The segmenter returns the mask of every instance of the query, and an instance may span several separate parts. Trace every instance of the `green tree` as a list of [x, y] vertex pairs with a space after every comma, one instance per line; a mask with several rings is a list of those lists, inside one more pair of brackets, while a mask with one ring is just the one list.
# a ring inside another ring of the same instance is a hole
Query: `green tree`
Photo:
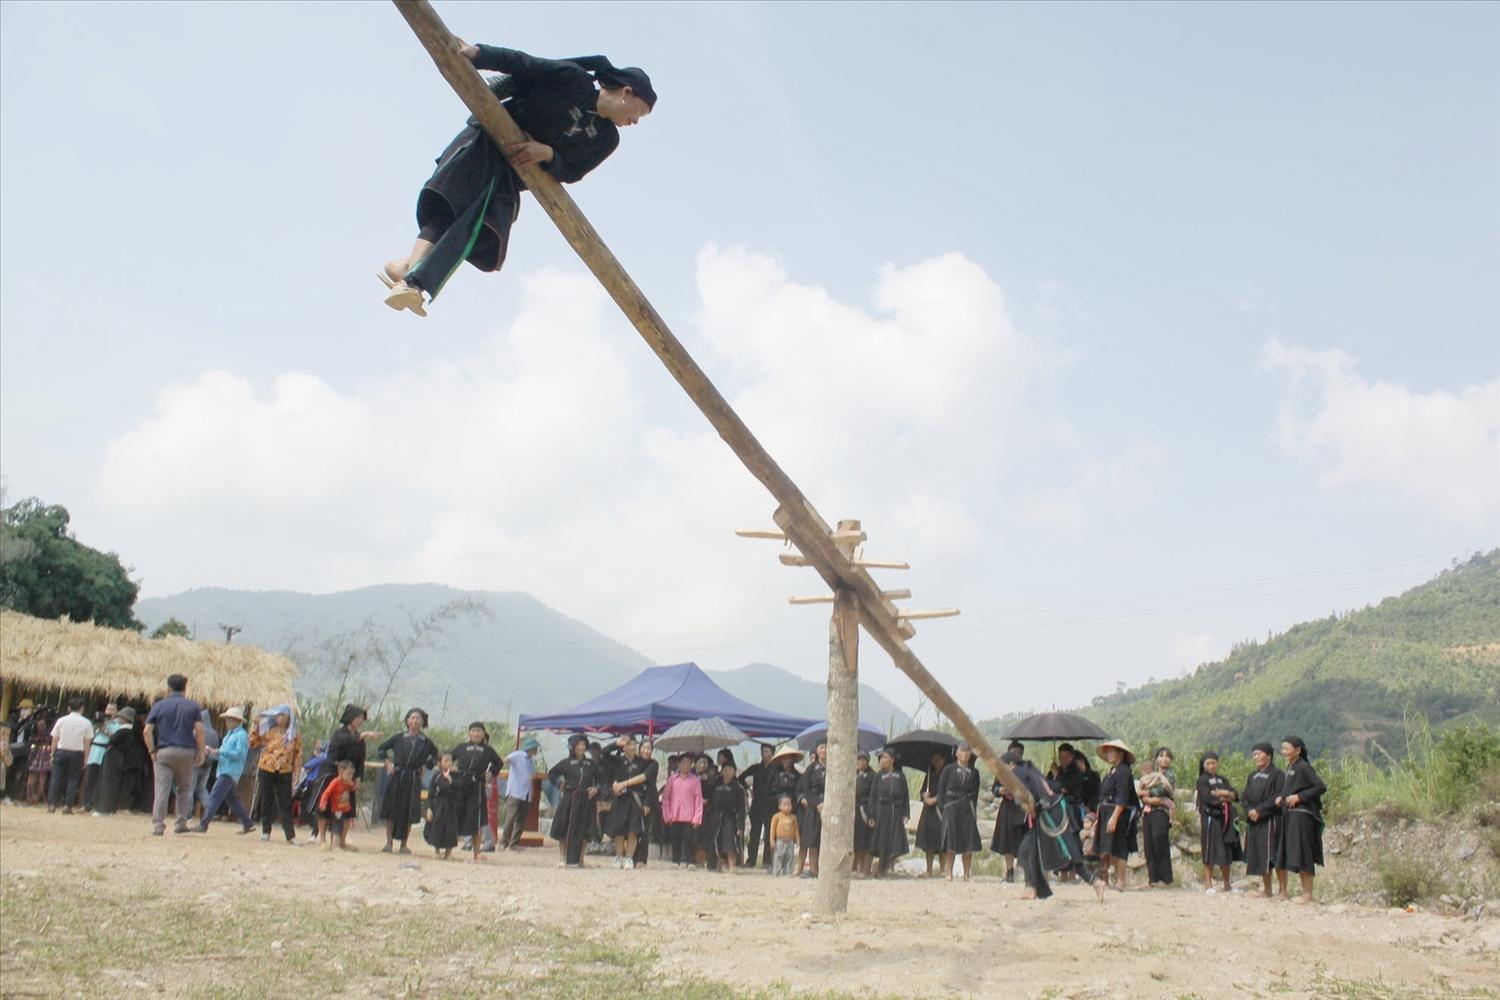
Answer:
[[152, 631], [150, 638], [155, 639], [171, 636], [191, 638], [191, 634], [187, 625], [173, 616]]
[[56, 619], [64, 615], [75, 621], [93, 621], [102, 626], [139, 630], [144, 626], [132, 615], [139, 588], [115, 554], [102, 552], [79, 543], [68, 530], [70, 515], [62, 505], [46, 505], [33, 497], [0, 510], [0, 605], [39, 617]]

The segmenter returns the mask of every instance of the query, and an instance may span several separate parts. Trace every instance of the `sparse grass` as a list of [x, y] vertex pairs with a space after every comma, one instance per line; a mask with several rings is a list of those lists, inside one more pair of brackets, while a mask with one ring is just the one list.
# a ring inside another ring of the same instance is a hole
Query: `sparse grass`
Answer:
[[1376, 864], [1382, 887], [1391, 906], [1402, 907], [1429, 899], [1441, 894], [1445, 889], [1440, 873], [1423, 859], [1413, 858], [1393, 853], [1381, 858]]

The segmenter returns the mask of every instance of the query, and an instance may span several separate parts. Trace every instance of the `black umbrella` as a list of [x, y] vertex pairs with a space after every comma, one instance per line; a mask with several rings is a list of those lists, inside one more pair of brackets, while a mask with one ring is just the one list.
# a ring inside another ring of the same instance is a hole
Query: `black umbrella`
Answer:
[[928, 769], [933, 755], [941, 754], [948, 760], [953, 760], [959, 740], [952, 735], [938, 731], [919, 729], [897, 736], [885, 744], [885, 748], [894, 752], [896, 765], [924, 771]]
[[1005, 739], [1026, 741], [1087, 740], [1104, 740], [1109, 736], [1093, 723], [1083, 717], [1069, 713], [1049, 712], [1031, 716], [1023, 720], [1005, 734]]

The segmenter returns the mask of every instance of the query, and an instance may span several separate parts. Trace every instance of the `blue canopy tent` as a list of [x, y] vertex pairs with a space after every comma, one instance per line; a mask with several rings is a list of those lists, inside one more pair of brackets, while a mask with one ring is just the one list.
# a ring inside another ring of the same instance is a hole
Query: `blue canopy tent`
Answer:
[[694, 663], [649, 668], [619, 687], [565, 711], [551, 714], [520, 714], [517, 730], [599, 731], [619, 734], [662, 731], [683, 721], [719, 717], [752, 737], [790, 738], [819, 720], [793, 717], [758, 707], [733, 696], [718, 686]]

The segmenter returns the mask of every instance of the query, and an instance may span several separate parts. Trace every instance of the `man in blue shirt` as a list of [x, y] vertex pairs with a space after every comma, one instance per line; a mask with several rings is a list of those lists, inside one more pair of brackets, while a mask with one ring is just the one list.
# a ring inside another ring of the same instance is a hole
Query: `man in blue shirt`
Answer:
[[174, 673], [167, 678], [168, 695], [154, 703], [147, 717], [144, 738], [153, 766], [154, 786], [153, 835], [163, 836], [168, 802], [175, 787], [177, 797], [175, 833], [189, 833], [188, 820], [193, 810], [193, 767], [206, 759], [205, 739], [199, 703], [185, 697], [187, 678]]
[[506, 785], [505, 816], [500, 847], [505, 850], [516, 849], [519, 845], [529, 808], [533, 785], [533, 769], [532, 759], [540, 746], [534, 737], [526, 737], [520, 748], [507, 756], [508, 776]]

